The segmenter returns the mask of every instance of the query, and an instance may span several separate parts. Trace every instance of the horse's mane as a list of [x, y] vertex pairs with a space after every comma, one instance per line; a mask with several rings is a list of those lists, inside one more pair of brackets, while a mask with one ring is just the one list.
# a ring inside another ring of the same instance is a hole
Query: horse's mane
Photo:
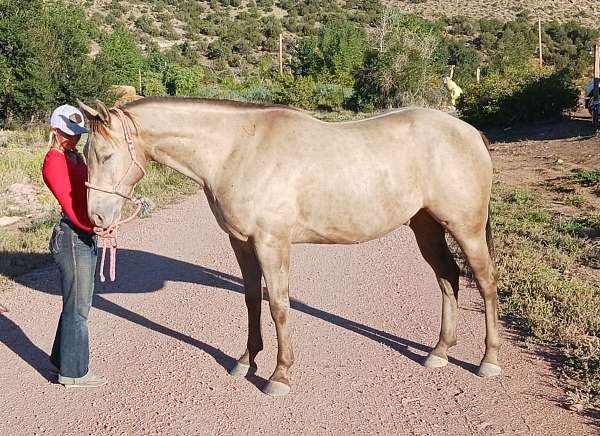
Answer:
[[[101, 119], [97, 118], [91, 118], [89, 121], [89, 129], [90, 133], [94, 134], [98, 134], [105, 138], [110, 140], [114, 139], [113, 136]], [[133, 116], [130, 111], [123, 107], [118, 107], [132, 123], [137, 134], [139, 130], [139, 125]], [[117, 113], [116, 108], [112, 108], [108, 110], [112, 115], [118, 116]]]

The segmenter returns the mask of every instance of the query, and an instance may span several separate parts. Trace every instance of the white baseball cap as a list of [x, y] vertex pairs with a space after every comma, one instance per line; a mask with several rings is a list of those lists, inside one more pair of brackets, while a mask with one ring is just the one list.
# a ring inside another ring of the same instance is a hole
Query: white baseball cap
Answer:
[[85, 127], [85, 123], [83, 115], [80, 110], [70, 105], [63, 105], [58, 107], [53, 111], [50, 122], [51, 127], [60, 129], [63, 132], [69, 135], [79, 135], [83, 133], [88, 133], [88, 129]]

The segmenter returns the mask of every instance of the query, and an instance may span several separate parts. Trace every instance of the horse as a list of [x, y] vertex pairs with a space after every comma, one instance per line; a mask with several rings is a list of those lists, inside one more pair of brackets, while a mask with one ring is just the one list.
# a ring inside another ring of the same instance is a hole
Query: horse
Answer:
[[290, 305], [288, 281], [291, 243], [353, 244], [376, 239], [406, 224], [413, 230], [421, 253], [436, 275], [442, 295], [442, 316], [439, 340], [424, 362], [425, 367], [439, 368], [448, 364], [448, 349], [456, 344], [457, 304], [460, 272], [444, 238], [448, 231], [458, 243], [473, 274], [485, 305], [485, 352], [477, 373], [484, 378], [499, 375], [498, 353], [500, 346], [497, 309], [497, 282], [489, 215], [493, 168], [487, 139], [474, 127], [443, 112], [422, 108], [400, 109], [363, 120], [334, 123], [319, 121], [306, 112], [288, 107], [191, 98], [148, 97], [111, 110], [98, 100], [95, 109], [79, 101], [91, 129], [84, 152], [89, 168], [88, 214], [95, 225], [106, 230], [120, 221], [122, 206], [131, 195], [148, 161], [158, 161], [199, 183], [220, 228], [227, 233], [243, 278], [248, 319], [247, 347], [230, 373], [242, 377], [256, 370], [255, 358], [263, 348], [261, 326], [262, 276], [267, 284], [270, 312], [276, 328], [278, 350], [275, 369], [262, 392], [276, 397], [290, 392], [290, 369], [294, 361], [288, 323]]

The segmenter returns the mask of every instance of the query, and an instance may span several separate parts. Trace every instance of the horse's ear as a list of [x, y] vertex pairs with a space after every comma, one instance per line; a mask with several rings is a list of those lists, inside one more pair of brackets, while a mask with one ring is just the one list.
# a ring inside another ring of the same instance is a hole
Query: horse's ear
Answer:
[[96, 104], [99, 115], [100, 118], [105, 125], [110, 126], [111, 122], [111, 119], [109, 110], [103, 102], [98, 99], [96, 99]]
[[89, 119], [93, 119], [97, 118], [100, 119], [100, 115], [99, 112], [84, 103], [80, 100], [77, 100], [79, 106], [82, 111], [86, 116]]

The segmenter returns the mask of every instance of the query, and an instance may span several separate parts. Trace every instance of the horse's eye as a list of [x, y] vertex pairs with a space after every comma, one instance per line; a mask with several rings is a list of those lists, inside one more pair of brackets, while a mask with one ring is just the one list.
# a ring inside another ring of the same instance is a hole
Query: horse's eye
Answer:
[[101, 163], [103, 164], [109, 160], [113, 155], [114, 154], [109, 154], [111, 155], [105, 156], [101, 159]]

